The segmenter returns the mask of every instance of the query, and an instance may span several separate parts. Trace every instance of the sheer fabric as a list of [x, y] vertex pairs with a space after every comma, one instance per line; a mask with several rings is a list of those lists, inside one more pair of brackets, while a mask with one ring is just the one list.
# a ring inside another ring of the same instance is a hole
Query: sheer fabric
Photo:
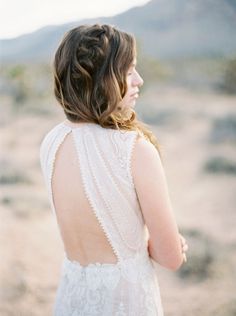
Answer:
[[57, 291], [54, 312], [54, 316], [86, 316], [111, 316], [162, 316], [163, 314], [158, 281], [152, 261], [147, 252], [148, 235], [136, 193], [131, 173], [131, 157], [136, 138], [139, 134], [135, 131], [122, 131], [102, 128], [99, 124], [88, 123], [72, 129], [63, 122], [54, 127], [43, 139], [40, 149], [40, 158], [41, 166], [49, 196], [52, 210], [56, 214], [52, 193], [52, 177], [54, 164], [57, 151], [67, 135], [71, 132], [77, 153], [84, 190], [91, 207], [113, 250], [117, 257], [117, 263], [93, 263], [83, 266], [77, 261], [72, 261], [67, 258], [66, 253], [62, 266], [61, 277]]

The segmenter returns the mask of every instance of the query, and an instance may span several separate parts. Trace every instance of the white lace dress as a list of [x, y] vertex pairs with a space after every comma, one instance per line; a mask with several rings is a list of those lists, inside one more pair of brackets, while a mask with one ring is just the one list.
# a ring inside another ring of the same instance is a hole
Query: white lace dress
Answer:
[[117, 257], [117, 263], [93, 263], [83, 267], [79, 262], [71, 261], [65, 256], [62, 268], [61, 277], [57, 292], [54, 312], [54, 316], [159, 316], [163, 316], [159, 287], [157, 278], [153, 263], [148, 254], [147, 248], [148, 234], [137, 197], [131, 174], [131, 154], [138, 133], [134, 131], [122, 131], [103, 128], [99, 125], [91, 123], [82, 125], [77, 128], [71, 128], [63, 122], [53, 128], [43, 139], [40, 149], [40, 161], [47, 188], [52, 209], [55, 213], [53, 202], [51, 181], [56, 153], [68, 133], [72, 133], [78, 156], [81, 175], [86, 196], [96, 217]]

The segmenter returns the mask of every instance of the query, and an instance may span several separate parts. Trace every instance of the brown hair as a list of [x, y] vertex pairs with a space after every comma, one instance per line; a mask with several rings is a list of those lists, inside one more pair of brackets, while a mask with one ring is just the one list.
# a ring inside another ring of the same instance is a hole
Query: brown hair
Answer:
[[62, 107], [68, 120], [72, 122], [93, 122], [98, 124], [105, 128], [121, 129], [126, 130], [136, 130], [152, 143], [160, 154], [160, 149], [156, 138], [145, 123], [138, 120], [135, 112], [132, 108], [121, 109], [117, 107], [118, 103], [122, 100], [127, 90], [126, 77], [128, 71], [136, 55], [136, 50], [135, 39], [131, 34], [121, 31], [110, 25], [104, 24], [97, 24], [93, 25], [82, 25], [73, 29], [66, 33], [59, 46], [55, 54], [54, 65], [54, 91], [56, 98]]

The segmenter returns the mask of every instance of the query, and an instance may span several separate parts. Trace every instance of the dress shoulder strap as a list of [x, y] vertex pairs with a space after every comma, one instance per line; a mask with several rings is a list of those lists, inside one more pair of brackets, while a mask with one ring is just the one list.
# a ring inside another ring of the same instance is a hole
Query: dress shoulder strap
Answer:
[[39, 152], [40, 156], [40, 162], [41, 168], [46, 186], [48, 191], [50, 204], [54, 214], [55, 216], [55, 211], [53, 202], [52, 197], [52, 193], [51, 182], [56, 154], [60, 146], [63, 142], [65, 138], [70, 131], [64, 124], [61, 123], [57, 125], [46, 134], [43, 139], [41, 143]]

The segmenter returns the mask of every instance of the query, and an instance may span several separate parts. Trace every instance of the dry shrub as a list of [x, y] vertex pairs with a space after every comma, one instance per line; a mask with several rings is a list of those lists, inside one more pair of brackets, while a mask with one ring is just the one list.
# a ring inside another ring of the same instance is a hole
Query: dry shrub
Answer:
[[211, 238], [205, 234], [197, 230], [191, 229], [189, 230], [181, 230], [187, 241], [188, 241], [189, 249], [187, 256], [188, 258], [187, 262], [182, 266], [180, 270], [176, 271], [178, 276], [183, 279], [188, 279], [192, 281], [203, 281], [213, 276], [211, 267], [216, 258], [216, 253], [217, 253], [215, 244]]
[[229, 114], [225, 116], [224, 117], [218, 118], [212, 121], [212, 125], [211, 132], [209, 138], [210, 142], [213, 143], [231, 142], [236, 143], [236, 116], [234, 115]]
[[210, 159], [206, 161], [203, 167], [204, 171], [211, 173], [220, 173], [236, 175], [236, 162], [230, 160], [224, 157], [216, 156], [215, 157], [211, 157]]

